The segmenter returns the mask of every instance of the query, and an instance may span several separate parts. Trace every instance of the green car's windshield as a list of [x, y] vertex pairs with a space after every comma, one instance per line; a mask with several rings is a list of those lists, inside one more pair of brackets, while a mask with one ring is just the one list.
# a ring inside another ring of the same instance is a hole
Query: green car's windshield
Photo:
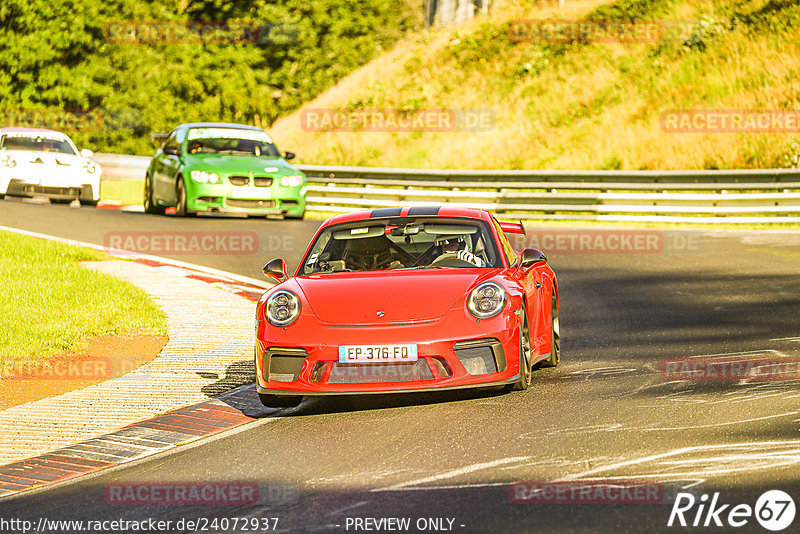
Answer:
[[267, 134], [263, 131], [226, 128], [193, 128], [188, 132], [187, 150], [188, 154], [227, 154], [272, 157], [280, 157], [280, 152]]
[[400, 218], [385, 222], [370, 220], [336, 225], [325, 228], [318, 236], [303, 263], [300, 275], [348, 271], [370, 271], [396, 269], [503, 267], [488, 225], [481, 221], [470, 219], [428, 219]]

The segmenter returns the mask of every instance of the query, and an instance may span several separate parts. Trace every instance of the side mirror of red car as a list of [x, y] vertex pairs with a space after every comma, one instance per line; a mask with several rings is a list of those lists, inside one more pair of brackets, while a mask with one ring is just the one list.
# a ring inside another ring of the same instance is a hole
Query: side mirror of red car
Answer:
[[288, 279], [287, 265], [284, 259], [280, 258], [272, 259], [263, 267], [263, 272], [266, 277], [275, 279], [279, 282]]
[[537, 249], [533, 248], [526, 248], [522, 252], [520, 267], [525, 268], [531, 267], [538, 264], [547, 263], [547, 257], [545, 253]]

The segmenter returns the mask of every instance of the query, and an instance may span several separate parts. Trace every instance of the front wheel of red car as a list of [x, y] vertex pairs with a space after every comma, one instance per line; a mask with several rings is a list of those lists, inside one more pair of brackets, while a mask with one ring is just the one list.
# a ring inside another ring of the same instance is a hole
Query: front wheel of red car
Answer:
[[550, 357], [541, 363], [541, 367], [554, 367], [558, 365], [560, 361], [560, 326], [558, 305], [556, 295], [554, 290], [552, 298], [551, 310], [552, 324], [552, 337]]
[[514, 390], [519, 391], [527, 390], [530, 385], [532, 377], [531, 350], [531, 346], [529, 326], [526, 307], [523, 303], [521, 310], [521, 322], [520, 349], [520, 379], [514, 386]]
[[303, 396], [295, 395], [281, 395], [263, 394], [259, 393], [260, 402], [266, 407], [275, 408], [290, 408], [298, 406], [302, 401]]

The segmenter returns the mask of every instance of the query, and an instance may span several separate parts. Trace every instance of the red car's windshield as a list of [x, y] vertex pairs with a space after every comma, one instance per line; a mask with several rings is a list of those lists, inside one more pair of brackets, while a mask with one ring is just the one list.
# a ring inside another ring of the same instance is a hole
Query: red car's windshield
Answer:
[[502, 261], [487, 223], [472, 219], [436, 219], [400, 218], [384, 221], [369, 220], [335, 225], [325, 228], [318, 236], [302, 264], [300, 275], [348, 271], [370, 271], [400, 269], [502, 267]]

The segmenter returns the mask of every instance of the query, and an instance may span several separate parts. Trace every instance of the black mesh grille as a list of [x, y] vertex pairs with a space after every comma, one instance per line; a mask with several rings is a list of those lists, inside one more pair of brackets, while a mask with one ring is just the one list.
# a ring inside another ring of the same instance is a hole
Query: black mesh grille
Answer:
[[38, 194], [71, 197], [77, 198], [81, 193], [81, 189], [78, 187], [53, 187], [25, 184], [22, 189], [25, 194]]
[[397, 382], [423, 380], [430, 380], [434, 378], [425, 360], [421, 358], [415, 362], [405, 363], [365, 364], [343, 364], [335, 361], [328, 382], [333, 383], [363, 383], [386, 382]]
[[228, 180], [232, 185], [237, 186], [244, 186], [249, 184], [250, 180], [249, 176], [229, 176]]
[[254, 180], [254, 185], [257, 187], [269, 187], [273, 184], [273, 179], [270, 177], [254, 177], [253, 182]]
[[276, 205], [274, 200], [248, 199], [226, 199], [225, 204], [230, 207], [254, 209], [261, 209], [272, 208]]

